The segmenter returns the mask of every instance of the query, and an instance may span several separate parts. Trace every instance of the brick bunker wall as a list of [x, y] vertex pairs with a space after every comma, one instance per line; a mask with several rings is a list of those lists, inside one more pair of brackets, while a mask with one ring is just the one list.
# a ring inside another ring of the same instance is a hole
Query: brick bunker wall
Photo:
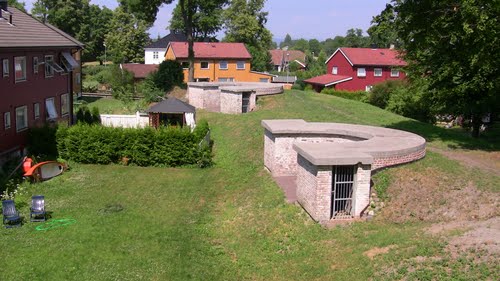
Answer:
[[317, 193], [316, 195], [317, 183], [316, 179], [317, 173], [317, 167], [313, 165], [299, 154], [298, 159], [298, 164], [296, 182], [297, 188], [296, 193], [299, 204], [305, 209], [314, 220], [318, 221], [319, 219], [317, 209]]
[[222, 90], [220, 94], [220, 112], [225, 113], [234, 114], [238, 114], [242, 113], [242, 95], [239, 93], [235, 93]]
[[216, 87], [204, 87], [206, 88], [198, 87], [188, 87], [188, 97], [189, 103], [197, 108], [201, 108], [213, 112], [220, 112], [220, 90]]
[[425, 147], [424, 147], [419, 150], [415, 152], [407, 154], [403, 153], [399, 155], [387, 157], [379, 157], [375, 156], [374, 161], [372, 165], [372, 171], [374, 171], [382, 168], [387, 167], [398, 165], [415, 161], [424, 158], [426, 154], [426, 150]]
[[[268, 156], [269, 160], [265, 162], [266, 167], [271, 171], [273, 176], [294, 176], [297, 170], [297, 153], [293, 148], [293, 142], [321, 143], [324, 142], [339, 143], [343, 143], [356, 141], [360, 139], [352, 137], [345, 137], [337, 135], [318, 135], [308, 134], [295, 135], [275, 134], [272, 141], [265, 142], [265, 158]], [[266, 130], [265, 129], [265, 134], [271, 141], [273, 134]]]

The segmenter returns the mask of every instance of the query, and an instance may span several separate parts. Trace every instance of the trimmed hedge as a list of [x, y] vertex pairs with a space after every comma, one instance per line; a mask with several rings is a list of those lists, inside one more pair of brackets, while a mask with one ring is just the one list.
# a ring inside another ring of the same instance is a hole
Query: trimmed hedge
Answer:
[[321, 91], [322, 94], [332, 95], [346, 99], [354, 100], [363, 102], [367, 102], [368, 100], [368, 96], [367, 92], [363, 91], [341, 91], [329, 88], [326, 88]]
[[116, 163], [133, 164], [140, 166], [167, 166], [171, 167], [204, 163], [203, 166], [207, 166], [206, 151], [199, 147], [199, 143], [208, 130], [208, 125], [192, 132], [187, 128], [171, 128], [173, 127], [155, 129], [151, 128], [136, 129], [124, 128], [116, 128], [82, 124], [69, 127], [60, 127], [56, 135], [59, 157], [81, 163], [104, 164]]

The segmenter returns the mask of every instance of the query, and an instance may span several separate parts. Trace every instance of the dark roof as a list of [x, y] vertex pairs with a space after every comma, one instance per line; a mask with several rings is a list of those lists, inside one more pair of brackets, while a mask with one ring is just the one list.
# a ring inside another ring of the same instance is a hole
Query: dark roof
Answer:
[[150, 107], [147, 111], [149, 113], [187, 113], [185, 112], [191, 113], [195, 113], [195, 107], [175, 98], [167, 98], [167, 99], [160, 102]]
[[12, 26], [9, 22], [9, 15], [6, 13], [2, 13], [2, 17], [0, 19], [0, 48], [3, 47], [78, 47], [82, 48], [84, 44], [64, 32], [49, 24], [45, 24], [39, 21], [27, 14], [13, 7], [8, 7], [8, 12], [12, 13]]
[[153, 48], [166, 49], [169, 43], [172, 42], [187, 42], [187, 37], [182, 33], [177, 33], [173, 31], [170, 31], [172, 32], [168, 35], [150, 44], [145, 47], [146, 49]]
[[151, 73], [158, 70], [159, 65], [147, 64], [137, 64], [132, 63], [128, 64], [121, 64], [121, 67], [126, 70], [134, 74], [134, 78], [141, 79], [145, 78]]

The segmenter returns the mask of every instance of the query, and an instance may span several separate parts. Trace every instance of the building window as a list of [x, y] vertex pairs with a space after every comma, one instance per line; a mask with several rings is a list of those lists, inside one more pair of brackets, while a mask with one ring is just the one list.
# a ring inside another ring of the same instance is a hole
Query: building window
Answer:
[[374, 68], [374, 76], [377, 77], [381, 77], [382, 75], [382, 68]]
[[228, 77], [230, 78], [218, 78], [218, 82], [234, 82], [234, 78], [232, 77]]
[[366, 69], [364, 68], [358, 68], [357, 71], [357, 76], [360, 77], [366, 77]]
[[28, 115], [27, 106], [24, 106], [16, 108], [16, 131], [19, 132], [24, 130], [27, 129], [28, 125]]
[[332, 69], [332, 73], [333, 75], [337, 75], [338, 73], [338, 67], [334, 66]]
[[33, 107], [34, 119], [39, 119], [40, 115], [40, 104], [38, 103], [34, 103]]
[[9, 75], [9, 61], [8, 59], [4, 59], [2, 60], [3, 72], [3, 77], [8, 77]]
[[182, 68], [184, 69], [188, 69], [189, 67], [189, 62], [185, 61], [184, 60], [181, 64]]
[[66, 116], [69, 112], [69, 95], [67, 94], [62, 94], [61, 97], [61, 114], [62, 116]]
[[153, 54], [153, 59], [158, 59], [159, 57], [159, 52], [158, 51], [154, 51]]
[[203, 61], [199, 64], [201, 65], [200, 68], [203, 69], [209, 69], [209, 63], [205, 61]]
[[391, 77], [399, 77], [399, 70], [395, 69], [391, 69]]
[[4, 115], [4, 126], [5, 130], [10, 129], [11, 127], [11, 116], [10, 112], [5, 112]]
[[39, 58], [37, 57], [33, 57], [33, 73], [36, 74], [38, 73], [39, 63]]
[[224, 70], [228, 69], [228, 62], [226, 61], [220, 61], [219, 64], [219, 69], [223, 69]]
[[371, 92], [373, 88], [373, 86], [372, 85], [368, 85], [365, 87], [365, 91], [367, 92]]
[[241, 70], [244, 69], [245, 69], [245, 62], [243, 61], [237, 61], [237, 69]]
[[269, 78], [261, 78], [260, 77], [259, 82], [264, 83], [268, 83], [269, 82]]
[[49, 98], [45, 100], [46, 110], [46, 117], [48, 120], [52, 120], [57, 118], [58, 116], [54, 101], [54, 98]]
[[45, 77], [53, 77], [54, 75], [54, 70], [51, 65], [53, 64], [54, 60], [54, 59], [53, 55], [48, 55], [46, 56], [45, 57]]
[[16, 57], [14, 58], [15, 66], [15, 81], [18, 82], [26, 81], [26, 57]]

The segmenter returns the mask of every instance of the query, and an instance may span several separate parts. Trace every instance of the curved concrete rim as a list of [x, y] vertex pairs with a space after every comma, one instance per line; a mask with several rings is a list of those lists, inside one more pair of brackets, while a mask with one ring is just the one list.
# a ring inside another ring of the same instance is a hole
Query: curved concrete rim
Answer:
[[337, 137], [339, 136], [351, 139], [359, 139], [358, 141], [339, 143], [323, 142], [319, 143], [295, 142], [293, 148], [302, 156], [315, 165], [350, 165], [359, 163], [366, 164], [372, 164], [375, 158], [403, 157], [410, 154], [417, 153], [425, 150], [426, 141], [423, 137], [409, 132], [393, 129], [362, 125], [358, 125], [339, 123], [323, 123], [307, 122], [301, 119], [288, 119], [284, 120], [262, 120], [261, 124], [267, 130], [274, 135], [292, 135], [296, 136], [305, 135], [312, 135]]

